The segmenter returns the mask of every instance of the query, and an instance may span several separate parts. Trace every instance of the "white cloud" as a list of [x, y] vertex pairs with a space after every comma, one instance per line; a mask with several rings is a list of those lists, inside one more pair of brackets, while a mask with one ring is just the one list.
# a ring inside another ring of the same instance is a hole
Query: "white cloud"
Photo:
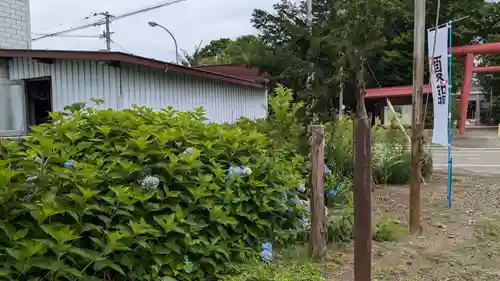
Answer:
[[[113, 50], [130, 52], [143, 56], [170, 61], [175, 60], [175, 50], [173, 42], [167, 33], [159, 28], [150, 28], [147, 21], [154, 21], [166, 27], [173, 33], [177, 40], [180, 48], [190, 52], [202, 41], [206, 44], [211, 40], [223, 37], [233, 38], [255, 32], [250, 22], [251, 14], [254, 8], [271, 10], [276, 0], [188, 0], [183, 2], [125, 18], [112, 23], [113, 40], [118, 44], [112, 44]], [[34, 33], [49, 33], [97, 21], [101, 17], [84, 18], [94, 13], [109, 11], [114, 16], [157, 4], [160, 0], [144, 0], [140, 1], [128, 0], [31, 0], [31, 28]], [[57, 37], [33, 41], [33, 48], [44, 49], [98, 50], [105, 48], [104, 39]], [[68, 34], [78, 35], [85, 34], [96, 35], [102, 33], [103, 27], [94, 27], [74, 32]]]

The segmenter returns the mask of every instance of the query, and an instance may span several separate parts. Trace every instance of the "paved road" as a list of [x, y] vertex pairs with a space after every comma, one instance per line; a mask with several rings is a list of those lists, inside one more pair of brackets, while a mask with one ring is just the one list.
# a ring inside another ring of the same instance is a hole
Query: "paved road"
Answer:
[[[452, 148], [452, 154], [453, 170], [457, 172], [467, 172], [482, 173], [490, 175], [500, 175], [500, 147], [487, 147], [483, 148], [479, 147], [469, 148], [460, 148]], [[433, 146], [432, 151], [434, 163], [434, 170], [446, 172], [447, 170], [447, 147], [439, 147]]]

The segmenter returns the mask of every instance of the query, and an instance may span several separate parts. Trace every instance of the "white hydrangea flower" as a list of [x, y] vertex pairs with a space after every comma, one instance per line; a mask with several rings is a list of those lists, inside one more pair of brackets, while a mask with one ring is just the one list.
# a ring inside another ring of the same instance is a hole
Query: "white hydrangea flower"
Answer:
[[141, 187], [145, 189], [153, 189], [157, 188], [160, 182], [160, 181], [157, 177], [151, 176], [146, 176], [141, 183]]
[[252, 169], [248, 167], [244, 167], [243, 170], [243, 174], [247, 176], [251, 175], [252, 173]]
[[300, 220], [302, 230], [307, 231], [309, 231], [311, 226], [310, 218], [309, 217], [305, 217]]
[[310, 204], [309, 200], [299, 200], [298, 204], [307, 212], [311, 211], [310, 210]]

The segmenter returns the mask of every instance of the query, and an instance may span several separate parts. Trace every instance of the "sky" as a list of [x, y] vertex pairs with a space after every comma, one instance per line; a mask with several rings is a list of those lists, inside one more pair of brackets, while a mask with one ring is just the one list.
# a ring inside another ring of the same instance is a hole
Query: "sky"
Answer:
[[[148, 24], [149, 21], [154, 21], [164, 26], [171, 31], [177, 40], [180, 54], [185, 50], [191, 53], [200, 42], [207, 44], [212, 40], [222, 38], [235, 38], [242, 35], [256, 33], [250, 21], [252, 11], [256, 8], [271, 11], [276, 0], [187, 0], [183, 2], [128, 17], [113, 22], [111, 28], [113, 42], [111, 50], [125, 52], [166, 61], [175, 61], [175, 46], [172, 39], [167, 32], [157, 27], [152, 29]], [[89, 15], [106, 11], [115, 16], [148, 7], [165, 1], [156, 0], [30, 0], [31, 25], [32, 37], [39, 37], [38, 33], [50, 33], [91, 23], [102, 18], [98, 16], [85, 19]], [[82, 50], [94, 50], [105, 49], [105, 40], [96, 38], [85, 38], [54, 37], [33, 41], [32, 48], [37, 49]], [[93, 27], [69, 33], [68, 35], [97, 35], [103, 32], [103, 27]]]

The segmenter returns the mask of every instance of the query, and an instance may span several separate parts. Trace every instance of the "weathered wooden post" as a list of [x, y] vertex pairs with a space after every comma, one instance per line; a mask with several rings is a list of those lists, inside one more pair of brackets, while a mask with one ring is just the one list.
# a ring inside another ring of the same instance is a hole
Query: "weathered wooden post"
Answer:
[[326, 251], [326, 242], [327, 234], [324, 195], [324, 148], [325, 144], [324, 129], [323, 125], [313, 125], [311, 128], [311, 197], [311, 222], [310, 245], [310, 256], [316, 261], [322, 261], [325, 259]]
[[371, 173], [372, 155], [371, 134], [371, 124], [367, 114], [365, 103], [365, 87], [363, 59], [364, 58], [353, 56], [361, 61], [353, 70], [357, 81], [356, 96], [356, 109], [354, 127], [354, 224], [355, 228], [354, 257], [354, 281], [371, 281], [372, 276], [371, 267], [372, 256], [371, 255], [372, 242], [371, 193], [372, 176]]

